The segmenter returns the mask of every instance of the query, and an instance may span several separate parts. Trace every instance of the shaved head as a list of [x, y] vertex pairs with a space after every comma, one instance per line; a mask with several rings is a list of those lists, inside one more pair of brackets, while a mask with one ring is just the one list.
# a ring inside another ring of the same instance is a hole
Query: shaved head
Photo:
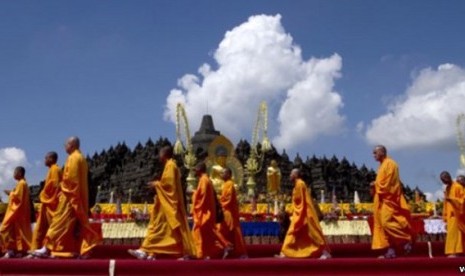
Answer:
[[441, 178], [446, 177], [452, 178], [451, 177], [451, 176], [449, 172], [447, 171], [442, 171], [440, 175]]
[[50, 153], [49, 151], [46, 155], [46, 157], [51, 159], [52, 161], [57, 162], [58, 158], [58, 154], [56, 152], [52, 151]]
[[161, 148], [160, 153], [160, 159], [165, 160], [165, 161], [172, 158], [173, 156], [173, 147], [169, 145]]
[[201, 162], [197, 164], [194, 170], [195, 171], [195, 175], [200, 178], [201, 176], [207, 172], [207, 167], [205, 163], [206, 162]]
[[45, 157], [45, 166], [50, 167], [54, 164], [56, 164], [58, 160], [58, 154], [56, 152], [52, 151], [50, 152], [48, 152]]
[[80, 139], [76, 136], [72, 136], [66, 140], [65, 149], [68, 154], [70, 154], [74, 152], [75, 150], [79, 150], [80, 148]]
[[225, 181], [229, 180], [230, 178], [231, 180], [232, 174], [232, 170], [229, 168], [225, 168], [224, 170], [223, 168], [222, 175], [222, 179]]
[[449, 172], [445, 171], [443, 171], [442, 173], [441, 171], [440, 177], [441, 181], [446, 185], [448, 185], [452, 184], [452, 178]]
[[21, 166], [19, 166], [15, 168], [14, 173], [14, 179], [16, 180], [20, 180], [24, 178], [25, 176], [25, 172], [26, 174], [25, 168]]
[[375, 148], [375, 150], [378, 150], [382, 153], [386, 155], [387, 154], [387, 150], [385, 146], [383, 145], [377, 145]]
[[291, 174], [295, 174], [295, 175], [300, 177], [301, 175], [300, 169], [296, 168], [292, 170], [291, 173]]
[[195, 168], [195, 171], [198, 173], [203, 174], [201, 173], [206, 173], [207, 169], [205, 162], [201, 162], [197, 164]]
[[290, 180], [293, 181], [297, 180], [297, 179], [301, 178], [301, 173], [300, 169], [296, 168], [295, 168], [291, 171], [290, 176]]
[[378, 145], [374, 147], [373, 152], [374, 159], [379, 162], [381, 162], [386, 158], [387, 154], [387, 150], [385, 146], [381, 145]]
[[72, 137], [68, 138], [68, 142], [71, 143], [78, 149], [80, 148], [80, 139], [76, 136], [70, 136]]

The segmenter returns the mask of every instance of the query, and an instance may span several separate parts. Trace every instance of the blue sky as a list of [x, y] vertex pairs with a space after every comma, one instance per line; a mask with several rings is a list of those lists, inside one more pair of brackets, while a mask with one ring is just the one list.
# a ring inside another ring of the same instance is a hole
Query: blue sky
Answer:
[[[206, 111], [207, 102], [218, 128], [235, 142], [242, 138], [250, 139], [254, 116], [242, 117], [254, 113], [261, 97], [270, 104], [270, 137], [291, 154], [345, 157], [357, 164], [377, 168], [371, 156], [372, 144], [385, 143], [399, 164], [404, 182], [432, 193], [440, 189], [436, 176], [444, 169], [455, 174], [459, 168], [458, 153], [455, 138], [455, 118], [459, 112], [465, 112], [465, 39], [463, 35], [465, 3], [461, 1], [184, 1], [165, 1], [2, 1], [0, 5], [0, 185], [11, 186], [11, 167], [19, 163], [27, 163], [30, 182], [38, 183], [46, 171], [41, 162], [46, 151], [57, 150], [64, 162], [63, 142], [69, 135], [80, 135], [84, 152], [92, 154], [123, 140], [132, 147], [139, 141], [166, 136], [174, 140], [171, 99], [185, 102], [192, 125], [197, 127], [200, 116]], [[260, 82], [257, 78], [268, 75], [285, 77], [281, 80]], [[204, 63], [210, 65], [206, 73], [199, 69]]]

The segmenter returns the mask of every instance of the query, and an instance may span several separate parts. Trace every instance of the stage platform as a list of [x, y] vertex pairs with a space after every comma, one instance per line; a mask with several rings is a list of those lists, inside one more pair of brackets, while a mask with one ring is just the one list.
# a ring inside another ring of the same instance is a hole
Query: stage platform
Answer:
[[280, 245], [248, 245], [249, 259], [243, 260], [234, 259], [205, 261], [201, 260], [182, 261], [161, 259], [153, 261], [141, 261], [133, 259], [126, 252], [131, 246], [100, 246], [94, 251], [93, 259], [83, 260], [30, 260], [22, 259], [0, 260], [0, 275], [456, 275], [460, 274], [460, 266], [465, 266], [465, 258], [446, 258], [443, 254], [443, 243], [431, 243], [429, 248], [428, 243], [417, 243], [411, 255], [407, 256], [400, 256], [395, 259], [375, 259], [381, 253], [370, 250], [370, 244], [337, 244], [331, 245], [333, 258], [328, 260], [308, 259], [277, 259], [272, 257], [280, 251]]

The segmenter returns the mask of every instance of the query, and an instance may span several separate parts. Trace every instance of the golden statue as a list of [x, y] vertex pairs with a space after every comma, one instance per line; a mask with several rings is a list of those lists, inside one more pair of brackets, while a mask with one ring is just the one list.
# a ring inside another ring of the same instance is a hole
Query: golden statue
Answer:
[[216, 149], [214, 159], [215, 163], [211, 166], [210, 172], [210, 176], [213, 186], [217, 193], [220, 193], [224, 181], [223, 180], [221, 176], [224, 169], [227, 168], [226, 162], [228, 155], [227, 151], [224, 147], [220, 146]]
[[233, 173], [233, 180], [239, 187], [234, 187], [238, 190], [242, 186], [243, 180], [243, 170], [242, 166], [240, 162], [234, 155], [234, 148], [230, 140], [224, 136], [220, 135], [213, 140], [209, 146], [208, 151], [208, 157], [206, 161], [209, 172], [210, 178], [217, 194], [221, 193], [223, 182], [221, 175], [224, 169], [227, 168], [231, 169]]
[[272, 160], [269, 167], [267, 169], [267, 189], [269, 194], [275, 195], [279, 193], [280, 191], [281, 178], [282, 178], [281, 172], [276, 161], [277, 160]]

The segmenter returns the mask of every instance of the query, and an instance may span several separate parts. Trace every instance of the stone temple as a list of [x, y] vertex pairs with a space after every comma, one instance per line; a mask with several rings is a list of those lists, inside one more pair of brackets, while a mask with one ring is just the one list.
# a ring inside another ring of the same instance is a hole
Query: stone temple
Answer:
[[[158, 152], [163, 146], [172, 144], [168, 139], [160, 137], [155, 143], [150, 139], [144, 144], [138, 143], [132, 150], [123, 142], [87, 157], [90, 173], [89, 189], [90, 193], [89, 197], [92, 205], [96, 202], [105, 203], [109, 201], [112, 191], [115, 199], [120, 197], [122, 202], [131, 202], [136, 203], [153, 202], [153, 191], [146, 188], [146, 183], [160, 176], [163, 168], [158, 159]], [[327, 202], [331, 200], [331, 194], [335, 193], [339, 202], [353, 202], [354, 192], [358, 192], [361, 202], [368, 202], [372, 200], [369, 191], [369, 183], [376, 177], [376, 173], [364, 165], [359, 167], [345, 158], [339, 159], [335, 156], [329, 158], [312, 156], [303, 158], [298, 153], [292, 161], [286, 152], [279, 153], [274, 148], [265, 154], [263, 168], [256, 177], [257, 187], [257, 194], [266, 193], [266, 168], [273, 159], [277, 161], [282, 173], [281, 191], [290, 194], [293, 187], [289, 180], [290, 171], [294, 168], [301, 168], [304, 180], [309, 184], [314, 198], [320, 202], [321, 192], [322, 190]], [[212, 115], [204, 115], [200, 128], [192, 138], [193, 145], [198, 160], [202, 160], [206, 157], [208, 145], [221, 133], [214, 126]], [[245, 140], [240, 140], [235, 148], [235, 156], [244, 165], [250, 153], [250, 143]], [[41, 185], [31, 186], [31, 194], [35, 202], [38, 202], [38, 195], [40, 191]], [[181, 170], [183, 182], [185, 182], [187, 171], [182, 164], [182, 159], [179, 155], [177, 161]], [[406, 185], [405, 193], [409, 201], [413, 197], [414, 191]], [[187, 183], [182, 183], [185, 189]]]
[[220, 132], [216, 130], [213, 123], [213, 119], [211, 115], [204, 115], [199, 129], [192, 138], [192, 142], [194, 149], [194, 151], [198, 157], [206, 157], [208, 147], [215, 138], [221, 134]]

